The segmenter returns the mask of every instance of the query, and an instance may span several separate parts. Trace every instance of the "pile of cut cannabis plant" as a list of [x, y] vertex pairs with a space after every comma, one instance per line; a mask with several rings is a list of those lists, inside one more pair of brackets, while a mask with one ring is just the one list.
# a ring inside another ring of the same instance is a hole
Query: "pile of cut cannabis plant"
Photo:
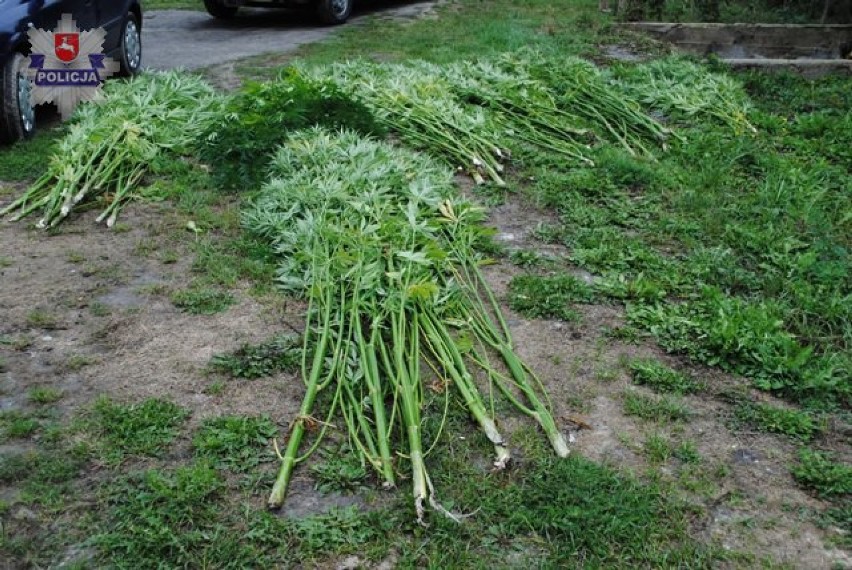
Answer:
[[[379, 473], [388, 488], [396, 484], [395, 454], [409, 459], [416, 514], [422, 523], [426, 504], [453, 517], [438, 503], [423, 459], [438, 441], [424, 442], [421, 429], [427, 388], [420, 366], [425, 363], [443, 387], [443, 398], [449, 398], [452, 386], [495, 449], [495, 467], [503, 467], [509, 459], [508, 449], [475, 379], [497, 387], [510, 402], [539, 423], [559, 456], [565, 457], [569, 450], [548, 408], [547, 397], [539, 380], [515, 353], [510, 332], [483, 277], [475, 246], [483, 237], [482, 210], [456, 197], [450, 171], [427, 157], [349, 132], [333, 133], [317, 128], [293, 135], [274, 157], [270, 180], [243, 221], [249, 230], [269, 240], [281, 257], [278, 280], [284, 289], [306, 296], [309, 304], [302, 369], [306, 392], [298, 417], [293, 421], [277, 480], [268, 501], [271, 507], [282, 504], [295, 466], [314, 451], [334, 418], [342, 419], [354, 450]], [[328, 390], [330, 405], [322, 421], [313, 416], [318, 394]], [[306, 427], [321, 426], [317, 438], [303, 455], [299, 453]], [[396, 430], [403, 436], [397, 445], [392, 436]], [[496, 355], [502, 364], [488, 360]]]
[[514, 152], [542, 150], [555, 153], [576, 164], [591, 164], [590, 146], [598, 140], [613, 140], [633, 154], [650, 155], [649, 145], [663, 145], [670, 132], [645, 113], [639, 104], [613, 85], [593, 64], [576, 58], [556, 60], [530, 50], [472, 62], [464, 61], [441, 66], [414, 60], [401, 64], [374, 63], [362, 60], [318, 68], [309, 72], [316, 78], [333, 82], [368, 108], [384, 126], [398, 134], [406, 143], [441, 156], [451, 164], [467, 172], [479, 183], [489, 180], [503, 185], [503, 164]]
[[221, 114], [221, 99], [208, 84], [194, 76], [178, 72], [159, 73], [151, 72], [124, 82], [111, 82], [105, 87], [106, 99], [102, 104], [81, 105], [74, 117], [68, 133], [59, 143], [49, 162], [47, 170], [24, 194], [0, 211], [0, 215], [13, 214], [11, 220], [19, 220], [40, 210], [42, 215], [36, 226], [42, 228], [55, 227], [80, 203], [96, 200], [102, 209], [97, 221], [113, 226], [121, 209], [134, 195], [134, 191], [155, 160], [165, 155], [180, 156], [188, 151], [196, 141]]

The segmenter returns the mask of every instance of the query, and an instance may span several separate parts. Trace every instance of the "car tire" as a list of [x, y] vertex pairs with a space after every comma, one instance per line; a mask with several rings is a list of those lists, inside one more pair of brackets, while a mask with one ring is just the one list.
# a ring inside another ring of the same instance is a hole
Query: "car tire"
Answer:
[[337, 25], [345, 23], [351, 14], [352, 8], [353, 0], [319, 0], [318, 7], [318, 14], [320, 19], [324, 24], [331, 25]]
[[31, 83], [26, 72], [27, 59], [21, 53], [14, 53], [0, 69], [0, 143], [13, 143], [19, 140], [31, 137], [35, 132], [35, 112], [30, 100]]
[[141, 71], [142, 51], [142, 47], [141, 32], [136, 15], [131, 12], [127, 14], [121, 29], [121, 39], [119, 57], [120, 71], [120, 75], [127, 77], [136, 75]]
[[207, 12], [212, 16], [218, 19], [230, 19], [237, 13], [238, 7], [227, 6], [222, 3], [221, 0], [204, 0], [204, 5]]

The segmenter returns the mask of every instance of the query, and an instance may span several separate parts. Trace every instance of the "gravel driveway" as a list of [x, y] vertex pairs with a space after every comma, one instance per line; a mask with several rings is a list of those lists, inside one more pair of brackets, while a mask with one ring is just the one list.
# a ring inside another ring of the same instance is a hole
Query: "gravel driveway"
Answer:
[[171, 69], [175, 68], [196, 69], [265, 53], [278, 53], [291, 51], [304, 44], [318, 41], [336, 33], [347, 26], [357, 25], [372, 16], [390, 19], [408, 19], [420, 17], [433, 9], [436, 2], [405, 2], [375, 2], [372, 8], [359, 11], [345, 26], [331, 27], [318, 26], [316, 19], [307, 14], [273, 10], [243, 10], [231, 21], [216, 20], [205, 12], [178, 10], [152, 10], [145, 13], [143, 29], [143, 67], [155, 69]]

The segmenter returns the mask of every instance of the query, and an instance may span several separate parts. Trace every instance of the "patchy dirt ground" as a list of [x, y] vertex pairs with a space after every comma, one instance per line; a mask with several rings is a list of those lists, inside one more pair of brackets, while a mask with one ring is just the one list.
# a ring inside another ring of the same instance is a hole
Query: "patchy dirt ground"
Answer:
[[[191, 411], [191, 426], [210, 416], [225, 414], [269, 414], [283, 431], [297, 412], [302, 393], [300, 379], [288, 373], [254, 381], [227, 382], [222, 390], [212, 393], [205, 368], [211, 356], [301, 325], [302, 305], [280, 298], [253, 298], [243, 284], [234, 293], [239, 303], [213, 316], [190, 316], [173, 307], [168, 294], [186, 285], [193, 260], [189, 245], [194, 237], [165, 205], [137, 204], [127, 209], [117, 232], [95, 225], [92, 211], [69, 221], [54, 235], [31, 229], [24, 224], [0, 223], [3, 263], [0, 272], [0, 335], [15, 342], [0, 349], [8, 364], [0, 377], [0, 410], [27, 409], [26, 393], [32, 388], [49, 386], [63, 390], [60, 411], [68, 420], [88, 408], [101, 394], [125, 403], [152, 397], [171, 399]], [[579, 306], [583, 318], [577, 323], [525, 319], [505, 308], [518, 350], [540, 374], [551, 393], [558, 421], [571, 438], [575, 452], [644, 477], [658, 477], [696, 507], [693, 529], [696, 536], [798, 568], [848, 567], [852, 562], [847, 553], [825, 546], [833, 531], [819, 529], [803, 514], [822, 505], [797, 488], [788, 471], [796, 447], [785, 438], [728, 429], [729, 407], [722, 396], [726, 389], [743, 386], [743, 381], [709, 369], [690, 367], [662, 353], [649, 339], [631, 343], [609, 338], [604, 332], [625, 324], [620, 306]], [[645, 390], [632, 385], [624, 363], [637, 356], [654, 356], [707, 382], [706, 391], [683, 399], [692, 414], [689, 422], [661, 425], [624, 415], [624, 393]], [[530, 233], [543, 214], [513, 198], [492, 211], [492, 220], [506, 246], [539, 248]], [[294, 482], [287, 508], [289, 516], [301, 516], [339, 506], [364, 503], [358, 496], [319, 495], [309, 476], [302, 472]], [[691, 441], [703, 460], [697, 469], [673, 458], [652, 463], [643, 449], [653, 435], [673, 443]], [[510, 278], [521, 270], [506, 263], [490, 268], [487, 275], [498, 295], [504, 296]], [[524, 420], [513, 419], [503, 427], [510, 432]], [[559, 248], [547, 247], [547, 254], [560, 255]]]
[[[803, 512], [824, 507], [823, 503], [798, 489], [788, 469], [798, 447], [786, 438], [729, 427], [732, 411], [725, 395], [733, 389], [746, 390], [753, 398], [784, 405], [765, 394], [749, 389], [747, 381], [706, 367], [691, 365], [663, 352], [650, 338], [627, 343], [607, 336], [606, 332], [626, 325], [623, 307], [602, 305], [577, 305], [581, 318], [578, 323], [526, 319], [503, 306], [519, 353], [538, 372], [550, 392], [557, 417], [574, 441], [572, 448], [591, 459], [671, 483], [679, 495], [699, 508], [693, 523], [696, 536], [719, 543], [726, 549], [752, 553], [795, 568], [852, 568], [852, 557], [846, 552], [826, 545], [825, 540], [837, 535], [840, 529], [820, 529], [803, 517]], [[626, 415], [623, 404], [625, 392], [651, 394], [651, 390], [633, 385], [626, 363], [636, 357], [654, 357], [677, 369], [684, 370], [707, 386], [702, 392], [682, 398], [691, 415], [687, 422], [662, 425]], [[547, 213], [530, 206], [518, 197], [510, 196], [505, 203], [491, 210], [490, 222], [498, 231], [497, 237], [509, 249], [527, 249], [551, 256], [566, 255], [564, 247], [538, 243], [533, 232], [539, 223], [552, 221]], [[673, 443], [692, 441], [702, 460], [700, 469], [694, 469], [673, 458], [658, 464], [643, 454], [644, 443], [654, 435]], [[487, 276], [497, 295], [505, 298], [511, 278], [522, 271], [506, 263], [490, 267]]]

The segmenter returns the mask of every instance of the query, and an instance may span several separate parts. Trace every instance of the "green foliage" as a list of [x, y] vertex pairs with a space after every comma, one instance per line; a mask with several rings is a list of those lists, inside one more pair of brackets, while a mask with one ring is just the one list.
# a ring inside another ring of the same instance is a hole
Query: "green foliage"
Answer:
[[620, 80], [618, 84], [625, 93], [647, 105], [651, 110], [664, 114], [667, 118], [675, 120], [692, 120], [704, 116], [717, 120], [735, 130], [738, 134], [755, 130], [746, 118], [749, 108], [749, 102], [740, 82], [726, 74], [710, 72], [706, 66], [695, 63], [683, 57], [670, 57], [635, 66], [623, 66], [616, 68], [616, 75]]
[[668, 397], [655, 397], [629, 391], [624, 394], [624, 410], [627, 415], [636, 416], [640, 418], [657, 422], [670, 421], [682, 421], [688, 419], [690, 415], [690, 411], [681, 402]]
[[841, 502], [840, 506], [832, 507], [821, 513], [817, 520], [817, 525], [823, 528], [828, 527], [834, 527], [839, 529], [840, 533], [834, 533], [828, 541], [830, 543], [834, 543], [843, 548], [849, 549], [852, 545], [852, 498]]
[[593, 297], [592, 289], [580, 279], [572, 275], [563, 274], [552, 276], [525, 275], [514, 277], [511, 281], [509, 287], [509, 306], [513, 309], [530, 318], [557, 318], [569, 321], [579, 320], [579, 315], [570, 307], [570, 303], [591, 301]]
[[97, 199], [103, 209], [97, 221], [106, 221], [107, 226], [112, 227], [123, 204], [130, 200], [136, 187], [157, 157], [163, 155], [179, 156], [187, 152], [189, 148], [211, 123], [218, 123], [221, 116], [221, 97], [208, 85], [196, 76], [175, 71], [146, 73], [125, 81], [108, 82], [104, 87], [105, 99], [100, 105], [80, 105], [76, 111], [67, 133], [55, 146], [53, 154], [56, 160], [46, 160], [47, 170], [22, 196], [2, 210], [0, 214], [14, 213], [17, 219], [41, 209], [43, 216], [36, 225], [42, 228], [55, 226], [83, 201], [93, 202]]
[[[43, 159], [52, 152], [57, 142], [64, 134], [65, 130], [61, 128], [56, 129], [40, 129], [35, 138], [17, 143], [3, 149], [3, 159], [0, 163], [0, 180], [7, 181], [18, 181], [36, 179], [45, 169], [48, 163]], [[0, 189], [0, 195], [4, 194], [4, 189]]]
[[[574, 454], [563, 460], [552, 458], [546, 449], [539, 449], [535, 459], [512, 477], [483, 475], [464, 458], [467, 468], [463, 470], [449, 458], [440, 458], [447, 468], [437, 470], [438, 485], [446, 489], [459, 512], [479, 511], [460, 525], [437, 518], [429, 530], [429, 543], [404, 550], [399, 561], [402, 566], [415, 565], [421, 555], [436, 567], [474, 567], [492, 565], [499, 567], [505, 562], [506, 548], [524, 551], [524, 565], [534, 567], [573, 567], [581, 560], [584, 567], [618, 568], [655, 567], [680, 564], [695, 568], [710, 567], [713, 559], [713, 552], [691, 541], [686, 532], [686, 513], [682, 506], [671, 502], [658, 486], [642, 483], [613, 469], [595, 463]], [[538, 445], [538, 438], [530, 438], [530, 444]], [[457, 457], [463, 457], [463, 450], [456, 450]]]
[[651, 464], [661, 464], [666, 462], [673, 455], [673, 451], [671, 443], [667, 438], [658, 434], [653, 434], [646, 439], [643, 446], [643, 453]]
[[50, 449], [16, 454], [0, 453], [0, 483], [21, 489], [23, 499], [44, 506], [49, 509], [61, 509], [70, 494], [73, 483], [80, 475], [88, 459], [88, 450], [84, 445], [67, 449]]
[[701, 456], [694, 442], [690, 441], [684, 441], [674, 450], [673, 455], [678, 459], [684, 463], [693, 465], [701, 462]]
[[781, 434], [804, 441], [808, 441], [824, 430], [824, 424], [818, 421], [809, 413], [795, 409], [778, 407], [770, 404], [743, 402], [736, 409], [736, 419], [750, 424], [761, 431]]
[[132, 475], [109, 486], [105, 492], [104, 503], [108, 514], [99, 534], [95, 536], [94, 542], [110, 565], [119, 568], [205, 567], [209, 566], [234, 568], [251, 564], [251, 552], [238, 535], [221, 523], [228, 521], [218, 502], [224, 487], [223, 482], [212, 468], [202, 463], [168, 472], [150, 471]]
[[41, 309], [34, 309], [29, 311], [26, 318], [28, 325], [34, 328], [39, 328], [47, 330], [52, 330], [57, 328], [58, 324], [58, 319], [56, 315]]
[[641, 331], [635, 327], [627, 325], [629, 326], [624, 326], [608, 328], [605, 329], [603, 335], [607, 338], [618, 340], [630, 344], [638, 344], [640, 339], [643, 335]]
[[694, 392], [701, 388], [700, 384], [688, 375], [673, 369], [655, 359], [635, 359], [629, 363], [634, 383], [648, 386], [659, 392], [665, 392], [677, 394], [685, 394]]
[[785, 329], [781, 306], [770, 301], [750, 302], [724, 295], [717, 290], [705, 289], [701, 298], [679, 305], [634, 306], [628, 308], [628, 319], [633, 324], [648, 329], [666, 349], [687, 354], [695, 360], [752, 378], [758, 387], [769, 390], [787, 390], [795, 392], [828, 394], [835, 393], [848, 394], [852, 388], [844, 381], [845, 371], [838, 361], [814, 357], [813, 348], [801, 345], [793, 335]]
[[316, 482], [315, 489], [323, 493], [336, 492], [354, 492], [364, 487], [368, 473], [365, 467], [355, 454], [348, 449], [344, 447], [332, 453], [330, 452], [325, 453], [322, 461], [312, 467], [311, 471]]
[[355, 509], [337, 509], [325, 514], [299, 519], [287, 519], [262, 511], [247, 510], [240, 515], [225, 504], [225, 483], [209, 465], [197, 463], [170, 471], [150, 471], [135, 474], [107, 486], [104, 492], [104, 502], [107, 512], [93, 541], [99, 548], [103, 561], [117, 568], [205, 567], [218, 568], [270, 567], [299, 564], [327, 554], [353, 552], [366, 543], [385, 539], [392, 530], [390, 513], [360, 512]]
[[813, 490], [821, 497], [842, 497], [852, 495], [852, 467], [847, 463], [835, 461], [832, 454], [813, 450], [806, 448], [802, 448], [799, 453], [799, 463], [792, 468], [792, 473], [797, 482], [804, 487]]
[[59, 401], [63, 396], [63, 392], [57, 388], [49, 387], [37, 387], [31, 389], [28, 394], [29, 399], [33, 402], [39, 404], [50, 404]]
[[237, 302], [236, 299], [228, 292], [209, 287], [196, 285], [186, 289], [175, 292], [171, 297], [172, 303], [180, 309], [186, 312], [197, 315], [209, 315], [224, 311]]
[[236, 472], [250, 472], [262, 462], [271, 461], [274, 457], [271, 450], [271, 439], [276, 436], [277, 429], [268, 417], [223, 416], [206, 420], [193, 438], [193, 446], [198, 457], [208, 459], [218, 468], [226, 469]]
[[287, 139], [289, 132], [317, 125], [333, 130], [345, 128], [365, 134], [384, 135], [384, 130], [375, 121], [367, 107], [351, 98], [331, 82], [309, 79], [293, 68], [284, 68], [276, 81], [261, 83], [249, 83], [237, 94], [229, 99], [226, 106], [227, 119], [213, 126], [201, 148], [201, 159], [214, 167], [215, 181], [228, 188], [249, 189], [259, 185], [274, 150]]
[[[783, 1], [769, 0], [631, 0], [627, 3], [630, 8], [624, 16], [629, 19], [668, 22], [721, 22], [728, 23], [817, 24], [821, 22], [823, 7], [823, 2], [810, 0], [789, 0]], [[842, 4], [837, 2], [838, 9], [834, 21], [838, 23], [845, 23]]]
[[0, 439], [23, 438], [33, 435], [41, 426], [40, 422], [36, 419], [28, 415], [16, 410], [10, 410], [0, 413]]
[[511, 252], [509, 256], [509, 261], [518, 267], [527, 268], [544, 265], [551, 261], [549, 258], [536, 251], [532, 250], [516, 249]]
[[190, 414], [174, 403], [158, 399], [149, 399], [137, 404], [123, 405], [115, 403], [105, 397], [101, 397], [95, 404], [90, 425], [95, 434], [101, 438], [102, 453], [109, 463], [119, 463], [127, 455], [137, 455], [160, 456], [177, 436], [181, 425]]
[[[653, 333], [665, 348], [748, 377], [760, 388], [778, 391], [817, 407], [834, 407], [848, 400], [852, 388], [846, 380], [852, 367], [852, 306], [848, 279], [852, 230], [847, 190], [852, 184], [852, 125], [848, 110], [851, 96], [842, 79], [805, 80], [788, 75], [740, 74], [753, 101], [747, 101], [742, 89], [721, 67], [710, 71], [686, 60], [673, 59], [646, 65], [621, 65], [613, 73], [628, 85], [635, 77], [644, 89], [655, 89], [655, 97], [675, 97], [678, 92], [659, 87], [677, 76], [695, 74], [718, 83], [727, 103], [711, 96], [689, 118], [681, 112], [685, 126], [656, 164], [605, 145], [596, 151], [594, 168], [572, 168], [543, 151], [527, 166], [534, 179], [530, 192], [539, 203], [560, 213], [561, 226], [548, 226], [541, 238], [566, 244], [574, 263], [596, 275], [595, 295], [629, 302], [630, 325]], [[759, 136], [740, 136], [728, 125], [748, 129], [742, 118], [758, 128]], [[727, 117], [713, 116], [719, 103], [729, 104]]]
[[287, 334], [274, 337], [268, 341], [257, 345], [245, 344], [233, 353], [216, 355], [210, 360], [209, 367], [214, 370], [225, 373], [235, 378], [253, 379], [271, 375], [280, 371], [294, 371], [300, 366], [302, 351], [302, 344], [299, 335], [291, 334]]

